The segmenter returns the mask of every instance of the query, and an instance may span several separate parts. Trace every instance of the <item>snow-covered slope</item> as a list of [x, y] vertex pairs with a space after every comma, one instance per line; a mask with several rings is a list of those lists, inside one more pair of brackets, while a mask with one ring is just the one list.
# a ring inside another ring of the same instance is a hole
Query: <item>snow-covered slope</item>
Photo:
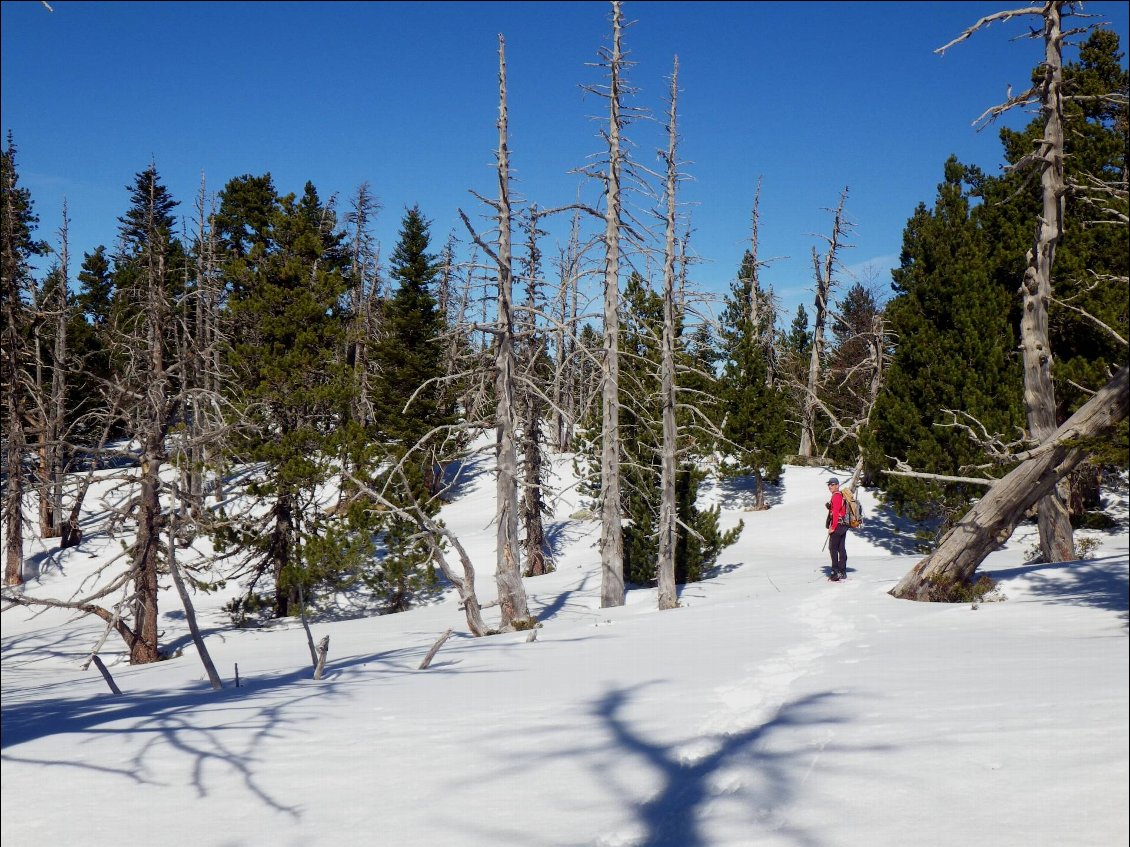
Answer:
[[[749, 493], [736, 484], [709, 488], [703, 500], [722, 504], [724, 528], [746, 522], [740, 541], [725, 551], [709, 579], [682, 589], [680, 608], [658, 613], [654, 589], [630, 590], [625, 607], [601, 610], [596, 524], [579, 520], [566, 457], [559, 463], [561, 496], [550, 528], [558, 570], [524, 583], [543, 625], [532, 643], [525, 632], [470, 639], [454, 596], [398, 616], [362, 617], [343, 599], [340, 615], [313, 621], [314, 637], [331, 636], [326, 678], [312, 681], [306, 634], [296, 621], [234, 631], [219, 607], [226, 596], [195, 597], [208, 647], [226, 685], [213, 693], [190, 640], [174, 591], [163, 594], [162, 644], [183, 646], [183, 656], [159, 664], [129, 668], [112, 635], [103, 652], [124, 695], [114, 698], [95, 669], [79, 670], [103, 630], [100, 622], [55, 611], [6, 610], [2, 617], [2, 835], [5, 846], [102, 844], [137, 838], [168, 846], [340, 845], [530, 847], [665, 845], [669, 847], [983, 845], [1010, 847], [1119, 844], [1126, 841], [1130, 720], [1127, 620], [1128, 542], [1125, 520], [1088, 562], [1025, 566], [1034, 531], [1025, 527], [981, 568], [1000, 579], [1004, 602], [945, 607], [896, 601], [885, 592], [916, 562], [911, 538], [864, 492], [868, 526], [848, 539], [849, 580], [835, 585], [825, 579], [823, 470], [789, 467], [766, 512], [744, 511]], [[475, 558], [481, 600], [493, 598], [493, 478], [484, 465], [443, 513]], [[28, 549], [39, 575], [28, 591], [65, 597], [119, 544], [93, 537], [64, 556]], [[431, 643], [449, 626], [457, 631], [425, 671], [416, 670]]]

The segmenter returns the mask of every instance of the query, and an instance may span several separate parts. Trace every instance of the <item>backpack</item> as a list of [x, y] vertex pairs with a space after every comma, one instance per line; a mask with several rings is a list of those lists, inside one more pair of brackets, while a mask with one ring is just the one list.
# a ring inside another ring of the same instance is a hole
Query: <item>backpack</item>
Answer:
[[842, 489], [840, 493], [842, 494], [844, 500], [846, 511], [846, 520], [850, 529], [858, 529], [862, 527], [863, 523], [862, 508], [849, 489]]

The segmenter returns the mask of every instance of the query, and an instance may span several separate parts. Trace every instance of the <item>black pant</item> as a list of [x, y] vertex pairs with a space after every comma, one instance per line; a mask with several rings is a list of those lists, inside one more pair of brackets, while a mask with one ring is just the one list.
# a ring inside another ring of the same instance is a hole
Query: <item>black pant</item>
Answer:
[[832, 572], [846, 578], [847, 570], [847, 557], [845, 544], [848, 528], [842, 525], [829, 535], [829, 547], [831, 559]]

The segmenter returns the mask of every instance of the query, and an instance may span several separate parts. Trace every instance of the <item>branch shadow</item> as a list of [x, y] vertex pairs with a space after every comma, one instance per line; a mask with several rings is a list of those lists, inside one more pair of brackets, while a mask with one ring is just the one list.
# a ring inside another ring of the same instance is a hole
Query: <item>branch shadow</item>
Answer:
[[[714, 493], [718, 502], [724, 510], [744, 511], [752, 509], [756, 496], [756, 483], [753, 476], [744, 475], [704, 481], [700, 489], [700, 495]], [[766, 505], [770, 508], [780, 505], [784, 498], [786, 487], [782, 476], [782, 481], [775, 484], [767, 481], [763, 483]]]
[[[587, 574], [576, 588], [556, 593], [551, 602], [541, 607], [534, 612], [536, 618], [541, 622], [549, 621], [568, 605], [570, 597], [584, 592], [592, 574]], [[531, 601], [536, 602], [536, 597], [531, 597]]]
[[1038, 564], [991, 571], [991, 577], [999, 581], [1023, 577], [1031, 594], [1050, 603], [1090, 607], [1117, 613], [1125, 626], [1130, 626], [1130, 570], [1127, 557], [1111, 556], [1090, 560]]
[[[710, 843], [700, 829], [698, 811], [718, 794], [710, 779], [729, 764], [742, 758], [756, 762], [763, 792], [750, 807], [775, 808], [788, 804], [797, 791], [789, 775], [789, 764], [798, 757], [811, 755], [811, 750], [778, 752], [755, 748], [771, 736], [789, 727], [839, 724], [845, 721], [828, 710], [832, 693], [816, 694], [784, 705], [771, 721], [735, 733], [714, 737], [712, 751], [695, 759], [680, 757], [675, 750], [647, 740], [632, 727], [622, 714], [629, 697], [628, 690], [612, 690], [594, 705], [594, 714], [608, 727], [621, 753], [626, 753], [645, 761], [661, 777], [661, 786], [650, 799], [636, 807], [636, 817], [643, 830], [643, 837], [634, 843], [639, 847], [706, 847]], [[776, 835], [788, 838], [796, 844], [817, 846], [815, 840], [797, 827], [786, 825], [776, 830]], [[756, 823], [757, 814], [751, 814], [751, 825]]]
[[[28, 697], [17, 702], [6, 696], [0, 711], [0, 759], [6, 769], [13, 765], [74, 769], [96, 775], [119, 777], [133, 784], [156, 784], [171, 750], [188, 760], [192, 791], [202, 798], [213, 793], [204, 776], [217, 764], [236, 774], [250, 795], [268, 810], [281, 813], [297, 823], [302, 819], [302, 805], [284, 801], [261, 784], [256, 772], [261, 752], [271, 748], [265, 742], [286, 732], [296, 732], [311, 719], [304, 707], [332, 698], [348, 697], [341, 670], [379, 661], [381, 675], [411, 674], [410, 661], [418, 659], [420, 649], [405, 649], [353, 656], [329, 663], [326, 677], [314, 682], [311, 667], [243, 678], [240, 688], [229, 684], [217, 691], [203, 682], [179, 690], [76, 696], [61, 693], [73, 687], [62, 684], [38, 688], [38, 694], [58, 689], [59, 695], [39, 696], [30, 688]], [[130, 736], [136, 740], [137, 753], [126, 762], [113, 767], [62, 756], [57, 758], [22, 756], [16, 751], [20, 746], [54, 736], [74, 737], [67, 750], [105, 735]], [[284, 689], [286, 698], [277, 696]]]
[[916, 536], [920, 525], [914, 521], [900, 516], [888, 509], [867, 511], [864, 515], [863, 526], [850, 532], [895, 556], [925, 555], [917, 548], [921, 542]]

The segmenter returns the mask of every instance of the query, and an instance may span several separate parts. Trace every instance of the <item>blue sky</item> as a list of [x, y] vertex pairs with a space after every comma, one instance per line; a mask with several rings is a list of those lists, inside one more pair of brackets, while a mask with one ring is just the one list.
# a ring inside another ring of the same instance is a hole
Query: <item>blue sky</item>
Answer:
[[[395, 243], [405, 207], [419, 203], [438, 247], [450, 232], [467, 241], [457, 210], [474, 218], [487, 212], [469, 191], [493, 196], [497, 103], [497, 35], [506, 36], [512, 159], [519, 195], [544, 207], [597, 198], [598, 186], [572, 172], [599, 154], [603, 101], [581, 89], [603, 80], [593, 63], [610, 36], [609, 2], [278, 3], [268, 2], [86, 2], [2, 3], [2, 127], [17, 143], [22, 184], [32, 192], [43, 238], [55, 240], [64, 197], [69, 207], [73, 277], [84, 253], [102, 242], [112, 247], [134, 175], [152, 162], [189, 217], [203, 174], [212, 193], [236, 175], [271, 173], [280, 191], [300, 192], [307, 179], [343, 202], [366, 180], [384, 207], [373, 230], [388, 255]], [[1001, 161], [996, 129], [974, 130], [972, 120], [1024, 83], [1043, 53], [1039, 40], [1020, 39], [1029, 21], [995, 24], [940, 57], [933, 52], [984, 15], [1014, 6], [992, 2], [694, 2], [629, 2], [624, 3], [636, 104], [659, 118], [629, 127], [637, 160], [656, 167], [673, 56], [680, 56], [680, 154], [690, 179], [680, 189], [694, 228], [695, 280], [706, 291], [725, 292], [748, 243], [754, 192], [762, 179], [760, 256], [772, 261], [762, 277], [782, 299], [783, 322], [812, 300], [812, 249], [824, 250], [833, 208], [845, 187], [851, 231], [843, 263], [864, 282], [896, 263], [905, 224], [919, 202], [932, 202], [945, 159], [952, 154], [996, 173]], [[1127, 4], [1092, 1], [1083, 10], [1111, 23], [1127, 45]]]

